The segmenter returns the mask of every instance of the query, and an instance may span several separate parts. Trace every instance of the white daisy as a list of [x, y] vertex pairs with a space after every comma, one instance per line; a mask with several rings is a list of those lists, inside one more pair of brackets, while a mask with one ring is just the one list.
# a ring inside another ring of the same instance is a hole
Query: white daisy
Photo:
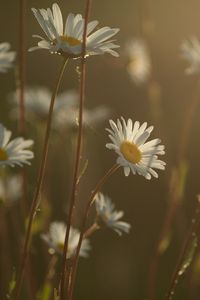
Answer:
[[145, 82], [149, 79], [151, 72], [151, 61], [147, 46], [143, 40], [135, 39], [136, 40], [131, 40], [127, 43], [125, 51], [128, 58], [127, 70], [129, 74], [131, 79], [137, 84], [141, 84]]
[[[67, 110], [60, 110], [56, 115], [55, 113], [54, 123], [55, 121], [55, 126], [59, 128], [66, 126], [73, 128], [78, 126], [78, 115], [79, 113], [78, 104], [77, 102], [77, 106], [72, 106]], [[104, 106], [100, 106], [93, 109], [90, 109], [84, 108], [83, 115], [83, 125], [86, 126], [93, 126], [105, 120], [110, 114], [110, 112], [108, 108]]]
[[8, 130], [1, 124], [0, 125], [0, 166], [3, 166], [8, 165], [12, 167], [16, 165], [23, 166], [23, 164], [27, 164], [30, 165], [29, 159], [33, 159], [34, 155], [32, 151], [25, 149], [33, 145], [33, 141], [31, 140], [24, 140], [24, 138], [20, 137], [16, 138], [11, 141], [9, 141], [12, 133]]
[[182, 57], [188, 61], [190, 65], [185, 71], [185, 73], [189, 75], [192, 74], [196, 74], [200, 72], [200, 41], [195, 37], [191, 37], [190, 40], [185, 40], [181, 45], [181, 47]]
[[9, 201], [14, 201], [20, 198], [22, 194], [22, 179], [20, 175], [9, 175], [11, 176], [6, 176], [6, 178], [0, 178], [0, 198], [3, 202], [8, 200]]
[[[39, 87], [29, 87], [25, 89], [25, 96], [24, 94], [25, 102], [25, 108], [27, 120], [35, 120], [36, 118], [42, 120], [47, 118], [49, 112], [49, 108], [51, 100], [51, 91], [46, 87]], [[53, 120], [52, 122], [54, 126], [54, 117], [61, 112], [66, 111], [66, 112], [70, 111], [73, 107], [78, 105], [79, 93], [73, 90], [68, 91], [57, 95], [55, 105], [54, 104]], [[19, 105], [18, 97], [17, 99], [16, 93], [10, 94], [9, 100], [16, 105]], [[18, 108], [12, 111], [12, 116], [16, 117], [18, 114]]]
[[[53, 53], [61, 54], [72, 58], [76, 58], [81, 56], [82, 50], [82, 46], [84, 26], [84, 20], [80, 14], [75, 15], [71, 13], [68, 16], [65, 25], [63, 24], [63, 20], [61, 11], [57, 3], [52, 4], [52, 12], [50, 8], [46, 9], [38, 9], [32, 8], [33, 13], [48, 39], [44, 39], [43, 37], [37, 35], [33, 36], [40, 39], [36, 47], [32, 47], [29, 51], [32, 51], [38, 49], [46, 49]], [[98, 24], [98, 21], [93, 21], [88, 23], [87, 27], [86, 50], [86, 56], [93, 55], [98, 55], [103, 54], [107, 52], [114, 56], [118, 56], [117, 52], [112, 49], [120, 47], [113, 43], [113, 40], [109, 40], [120, 30], [116, 28], [104, 27], [98, 30], [93, 33], [91, 33], [95, 28]]]
[[109, 197], [105, 196], [101, 193], [98, 193], [95, 198], [96, 209], [97, 213], [97, 218], [98, 216], [97, 222], [100, 226], [103, 222], [103, 225], [108, 227], [112, 229], [120, 235], [123, 233], [121, 232], [129, 233], [131, 226], [131, 225], [125, 222], [118, 220], [123, 217], [124, 213], [123, 211], [116, 211], [115, 209], [115, 205], [114, 205]]
[[[50, 225], [49, 232], [46, 234], [42, 234], [42, 238], [46, 241], [50, 248], [51, 253], [55, 253], [62, 254], [64, 246], [65, 237], [66, 231], [66, 225], [62, 222], [52, 222]], [[71, 258], [75, 253], [75, 251], [77, 247], [80, 235], [80, 232], [72, 227], [70, 229], [68, 245], [67, 258]], [[83, 239], [80, 251], [80, 256], [85, 257], [89, 256], [88, 255], [88, 251], [92, 248], [88, 239]]]
[[4, 43], [0, 43], [0, 71], [1, 73], [5, 73], [7, 70], [13, 66], [13, 62], [15, 58], [16, 54], [17, 53], [13, 51], [9, 51], [10, 49], [10, 44], [5, 42]]
[[164, 145], [159, 145], [161, 141], [157, 138], [147, 142], [146, 141], [150, 135], [153, 129], [153, 126], [148, 127], [146, 122], [141, 125], [137, 120], [133, 125], [132, 119], [128, 119], [127, 124], [121, 116], [121, 122], [118, 118], [117, 123], [111, 120], [109, 122], [112, 129], [106, 129], [109, 133], [109, 137], [113, 143], [106, 144], [106, 147], [115, 151], [118, 155], [117, 162], [120, 166], [124, 167], [124, 172], [125, 176], [129, 176], [130, 170], [134, 174], [138, 173], [138, 174], [143, 176], [147, 179], [151, 179], [152, 176], [157, 178], [158, 176], [157, 172], [153, 169], [159, 169], [164, 170], [166, 163], [158, 159], [158, 155], [162, 155], [165, 154], [164, 149]]

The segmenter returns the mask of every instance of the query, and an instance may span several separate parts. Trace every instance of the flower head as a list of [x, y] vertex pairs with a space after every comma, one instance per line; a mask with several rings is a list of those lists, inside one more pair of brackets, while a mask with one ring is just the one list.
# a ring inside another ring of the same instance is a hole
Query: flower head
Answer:
[[[26, 88], [25, 93], [25, 106], [26, 116], [29, 121], [37, 119], [44, 120], [48, 117], [50, 103], [51, 101], [51, 91], [46, 87], [35, 86], [37, 87], [30, 87]], [[53, 126], [54, 124], [54, 119], [57, 119], [57, 115], [64, 111], [67, 113], [74, 107], [78, 105], [78, 97], [79, 97], [77, 92], [73, 90], [69, 90], [69, 91], [58, 94], [54, 107], [53, 120]], [[16, 94], [17, 93], [13, 93], [9, 98], [10, 101], [16, 105], [19, 105], [18, 97], [17, 99]], [[12, 111], [12, 115], [16, 116], [19, 109]]]
[[[62, 222], [52, 222], [50, 225], [49, 231], [47, 234], [43, 234], [42, 237], [48, 244], [51, 249], [52, 254], [53, 253], [55, 252], [59, 254], [62, 254], [64, 246], [65, 237], [66, 231], [66, 225]], [[80, 233], [78, 230], [71, 227], [70, 229], [68, 246], [67, 257], [67, 258], [71, 258], [75, 253], [76, 248], [78, 244]], [[83, 239], [80, 251], [80, 256], [84, 257], [88, 257], [88, 252], [91, 248], [90, 243], [88, 239]]]
[[145, 82], [149, 79], [151, 72], [151, 61], [147, 46], [143, 40], [139, 40], [137, 39], [135, 40], [131, 40], [127, 43], [125, 51], [128, 58], [127, 70], [129, 74], [131, 79], [137, 84], [141, 84]]
[[195, 74], [200, 72], [200, 41], [195, 37], [191, 37], [190, 40], [185, 40], [181, 45], [181, 47], [182, 57], [186, 59], [190, 64], [190, 65], [185, 71], [185, 73], [189, 75], [191, 74]]
[[0, 43], [0, 71], [1, 73], [5, 73], [7, 70], [13, 66], [13, 62], [15, 58], [16, 54], [17, 53], [13, 51], [9, 51], [10, 49], [10, 44], [8, 43]]
[[134, 124], [130, 118], [127, 122], [121, 116], [121, 120], [118, 119], [116, 124], [114, 121], [110, 120], [111, 129], [106, 129], [109, 133], [109, 137], [113, 143], [106, 144], [106, 148], [114, 150], [118, 154], [117, 163], [124, 168], [124, 172], [125, 176], [129, 175], [131, 170], [133, 174], [139, 173], [138, 174], [143, 176], [147, 179], [151, 179], [152, 176], [157, 178], [158, 176], [157, 172], [153, 169], [158, 169], [165, 170], [165, 162], [158, 159], [158, 155], [162, 155], [165, 154], [163, 145], [159, 145], [161, 141], [157, 138], [147, 142], [146, 141], [150, 135], [153, 129], [153, 126], [148, 127], [146, 122], [141, 125], [137, 120]]
[[[71, 13], [68, 16], [65, 25], [63, 24], [63, 20], [61, 11], [57, 3], [52, 4], [52, 11], [49, 7], [47, 10], [43, 9], [32, 9], [33, 13], [48, 39], [47, 40], [40, 36], [36, 35], [34, 36], [40, 39], [37, 46], [30, 49], [30, 51], [38, 49], [46, 49], [53, 53], [61, 54], [67, 57], [76, 58], [81, 56], [83, 43], [84, 20], [80, 14], [75, 15]], [[93, 21], [88, 23], [87, 27], [86, 42], [86, 56], [93, 55], [98, 55], [103, 54], [107, 52], [114, 56], [118, 56], [118, 53], [112, 50], [119, 47], [113, 43], [113, 40], [109, 40], [120, 30], [116, 28], [104, 27], [92, 33], [92, 32], [98, 24], [98, 21]]]
[[8, 130], [1, 124], [0, 125], [0, 166], [3, 166], [8, 165], [12, 167], [16, 165], [23, 166], [23, 164], [27, 164], [30, 165], [30, 164], [29, 160], [33, 158], [34, 156], [32, 151], [25, 149], [29, 147], [33, 144], [33, 140], [24, 140], [24, 138], [20, 137], [16, 138], [11, 141], [9, 141], [12, 133]]
[[[60, 128], [66, 126], [73, 128], [78, 126], [78, 113], [79, 111], [78, 106], [78, 102], [77, 105], [72, 106], [67, 110], [59, 110], [59, 112], [55, 115], [54, 122], [56, 127]], [[83, 122], [84, 126], [92, 126], [103, 121], [109, 116], [110, 112], [108, 108], [104, 106], [101, 106], [91, 109], [84, 108], [83, 115]]]
[[22, 180], [21, 176], [17, 175], [9, 175], [11, 176], [6, 176], [6, 178], [0, 179], [0, 200], [4, 201], [7, 200], [10, 202], [14, 201], [20, 198], [22, 194]]
[[105, 196], [101, 193], [97, 193], [95, 200], [96, 208], [98, 219], [98, 223], [102, 224], [102, 223], [116, 232], [121, 236], [122, 232], [129, 233], [131, 226], [131, 225], [125, 222], [119, 220], [123, 217], [124, 213], [123, 211], [116, 211], [114, 205], [109, 197]]

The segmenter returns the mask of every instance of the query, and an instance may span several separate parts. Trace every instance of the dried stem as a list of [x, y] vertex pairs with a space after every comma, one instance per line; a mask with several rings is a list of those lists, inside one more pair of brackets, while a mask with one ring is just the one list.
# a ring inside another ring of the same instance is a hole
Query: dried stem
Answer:
[[25, 0], [20, 0], [20, 9], [19, 14], [20, 12], [19, 19], [19, 67], [18, 65], [19, 71], [18, 76], [19, 76], [18, 80], [18, 84], [19, 104], [19, 132], [23, 135], [25, 131], [25, 119], [24, 98], [25, 78], [26, 61], [25, 56], [26, 51], [25, 46], [25, 27], [26, 29], [25, 22], [26, 8], [25, 4]]
[[88, 238], [90, 236], [99, 229], [100, 229], [100, 227], [96, 222], [90, 226], [85, 232], [83, 238]]
[[91, 207], [95, 200], [95, 198], [96, 194], [100, 191], [102, 187], [110, 176], [120, 167], [118, 164], [116, 164], [112, 166], [108, 171], [101, 179], [97, 184], [95, 188], [92, 192], [88, 203], [85, 211], [83, 219], [82, 228], [80, 235], [78, 244], [74, 260], [74, 264], [72, 273], [70, 294], [69, 296], [69, 300], [71, 300], [72, 299], [74, 286], [77, 268], [78, 264], [78, 260], [81, 246], [83, 238], [85, 237], [86, 233], [84, 233], [85, 231], [86, 224], [90, 210]]
[[46, 164], [46, 162], [48, 151], [50, 133], [52, 117], [54, 104], [55, 100], [64, 72], [68, 60], [64, 59], [55, 88], [53, 92], [49, 109], [49, 111], [47, 123], [44, 143], [42, 157], [39, 170], [35, 193], [31, 206], [26, 234], [25, 239], [24, 245], [21, 265], [19, 274], [16, 286], [15, 295], [15, 300], [18, 300], [20, 295], [24, 274], [26, 264], [29, 251], [29, 247], [31, 236], [31, 231], [34, 219], [35, 216], [37, 211], [38, 205], [38, 200], [40, 193], [43, 181]]
[[171, 283], [167, 293], [164, 299], [167, 300], [172, 300], [175, 292], [176, 287], [178, 283], [179, 276], [179, 272], [182, 266], [189, 246], [196, 232], [200, 222], [200, 198], [198, 197], [196, 210], [192, 219], [192, 221], [190, 229], [186, 238], [183, 245], [182, 250], [179, 257], [178, 262], [175, 269], [174, 273], [172, 277]]
[[[69, 214], [67, 220], [67, 227], [64, 246], [63, 253], [63, 260], [61, 277], [60, 300], [64, 300], [65, 292], [65, 277], [67, 257], [67, 252], [69, 236], [70, 229], [72, 221], [73, 214], [75, 203], [76, 198], [77, 182], [79, 174], [79, 170], [81, 154], [82, 137], [83, 127], [83, 109], [85, 94], [85, 88], [86, 66], [86, 57], [85, 59], [86, 48], [87, 26], [89, 17], [89, 13], [91, 5], [91, 0], [87, 0], [86, 4], [85, 15], [85, 20], [83, 34], [82, 54], [81, 57], [81, 67], [80, 90], [80, 101], [79, 108], [78, 129], [77, 144], [74, 171], [72, 187], [70, 202]], [[68, 291], [68, 286], [67, 289]]]

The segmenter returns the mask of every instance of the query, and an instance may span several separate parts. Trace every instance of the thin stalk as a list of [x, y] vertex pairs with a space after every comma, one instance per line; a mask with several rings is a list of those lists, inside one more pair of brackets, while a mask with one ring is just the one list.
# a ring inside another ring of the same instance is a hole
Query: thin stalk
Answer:
[[84, 239], [89, 237], [90, 236], [99, 229], [100, 229], [100, 227], [96, 222], [90, 226], [85, 232], [83, 237]]
[[26, 233], [24, 245], [21, 265], [19, 274], [16, 286], [15, 295], [15, 300], [18, 300], [20, 295], [22, 283], [23, 281], [25, 268], [29, 251], [29, 247], [31, 236], [31, 231], [34, 219], [35, 216], [37, 211], [38, 205], [38, 200], [40, 193], [43, 181], [45, 170], [48, 151], [50, 133], [52, 117], [54, 104], [55, 100], [64, 72], [68, 60], [64, 59], [57, 81], [55, 88], [53, 92], [49, 109], [49, 111], [47, 123], [44, 143], [42, 157], [39, 170], [35, 193], [31, 206], [28, 222], [27, 231]]
[[100, 180], [97, 184], [95, 188], [92, 192], [88, 203], [85, 211], [83, 219], [82, 228], [80, 235], [79, 240], [74, 259], [74, 263], [72, 273], [70, 294], [69, 296], [69, 300], [71, 300], [72, 299], [75, 281], [77, 268], [78, 264], [79, 255], [82, 242], [83, 239], [86, 233], [84, 233], [85, 231], [86, 224], [90, 210], [91, 207], [95, 200], [95, 198], [96, 194], [100, 191], [102, 187], [110, 176], [118, 170], [120, 166], [117, 164], [116, 164], [112, 166]]
[[19, 21], [19, 71], [19, 80], [18, 84], [19, 102], [19, 125], [18, 123], [19, 128], [19, 132], [24, 135], [25, 129], [25, 118], [24, 101], [24, 97], [25, 77], [25, 72], [26, 66], [25, 61], [26, 63], [25, 56], [26, 51], [25, 48], [25, 27], [26, 29], [25, 22], [25, 11], [26, 7], [25, 4], [25, 0], [20, 0]]
[[176, 287], [178, 283], [179, 276], [179, 272], [184, 262], [185, 256], [187, 252], [189, 246], [198, 228], [200, 221], [200, 199], [199, 197], [197, 201], [197, 205], [191, 224], [190, 229], [187, 235], [182, 248], [174, 273], [172, 277], [170, 285], [166, 295], [164, 299], [167, 300], [172, 300], [175, 292]]
[[[76, 198], [77, 182], [79, 174], [80, 161], [81, 155], [82, 136], [83, 128], [83, 109], [85, 94], [86, 67], [86, 57], [85, 59], [86, 48], [87, 26], [89, 17], [89, 13], [91, 5], [91, 0], [87, 0], [86, 4], [85, 15], [85, 20], [83, 34], [82, 54], [81, 57], [81, 67], [80, 90], [80, 101], [79, 108], [78, 129], [77, 144], [75, 162], [73, 179], [72, 186], [70, 205], [69, 210], [69, 214], [67, 220], [67, 228], [65, 238], [63, 253], [63, 260], [61, 276], [60, 300], [64, 300], [65, 292], [65, 277], [67, 257], [67, 252], [69, 236], [70, 229], [72, 221], [73, 214], [75, 203]], [[67, 289], [68, 291], [68, 286]]]

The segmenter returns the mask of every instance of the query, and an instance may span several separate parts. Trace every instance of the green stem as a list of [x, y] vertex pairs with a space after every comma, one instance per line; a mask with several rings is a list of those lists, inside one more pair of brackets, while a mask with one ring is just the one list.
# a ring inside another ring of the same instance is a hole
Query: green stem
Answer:
[[29, 247], [31, 236], [31, 232], [34, 219], [35, 216], [37, 211], [38, 205], [38, 200], [40, 193], [43, 181], [46, 164], [46, 158], [47, 160], [49, 141], [50, 133], [53, 111], [53, 109], [55, 100], [64, 72], [68, 60], [66, 59], [65, 59], [62, 65], [56, 85], [52, 95], [49, 111], [46, 129], [45, 139], [44, 144], [41, 162], [39, 170], [38, 178], [36, 186], [35, 194], [32, 202], [30, 211], [29, 216], [27, 229], [23, 250], [22, 261], [21, 263], [19, 275], [17, 280], [15, 294], [15, 300], [18, 300], [20, 296], [21, 288], [24, 276], [25, 266], [26, 268], [27, 259], [29, 251]]
[[197, 205], [191, 224], [190, 229], [187, 235], [182, 248], [174, 273], [172, 277], [170, 285], [166, 295], [164, 299], [167, 300], [172, 300], [175, 292], [176, 287], [178, 283], [179, 276], [179, 272], [183, 264], [185, 257], [186, 253], [191, 242], [193, 237], [197, 230], [200, 222], [200, 199], [199, 197], [197, 201]]

